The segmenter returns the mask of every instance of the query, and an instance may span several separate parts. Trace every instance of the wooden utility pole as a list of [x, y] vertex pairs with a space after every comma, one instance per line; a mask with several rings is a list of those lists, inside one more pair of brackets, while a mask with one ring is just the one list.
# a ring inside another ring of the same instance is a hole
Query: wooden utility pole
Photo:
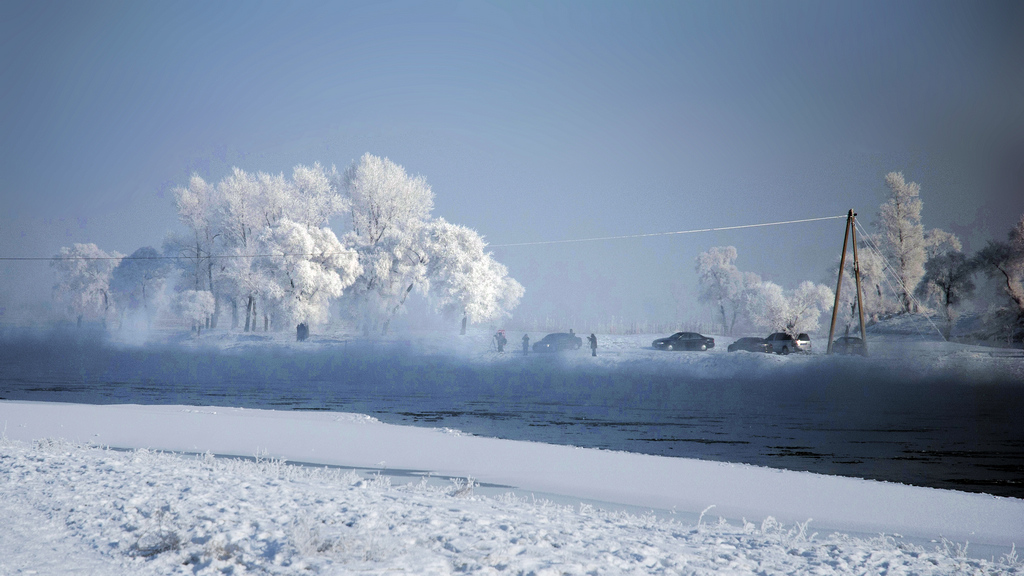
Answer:
[[848, 214], [838, 275], [837, 285], [827, 346], [827, 354], [831, 354], [833, 350], [833, 341], [840, 297], [847, 250], [849, 240], [852, 234], [853, 240], [854, 266], [857, 295], [857, 305], [859, 314], [861, 337], [866, 354], [866, 335], [863, 312], [858, 254], [857, 250], [855, 214], [851, 208]]
[[864, 317], [862, 293], [857, 244], [856, 225], [856, 213], [853, 213], [850, 222], [851, 233], [853, 244], [854, 268], [857, 293], [857, 303], [862, 343], [865, 357], [868, 353]]

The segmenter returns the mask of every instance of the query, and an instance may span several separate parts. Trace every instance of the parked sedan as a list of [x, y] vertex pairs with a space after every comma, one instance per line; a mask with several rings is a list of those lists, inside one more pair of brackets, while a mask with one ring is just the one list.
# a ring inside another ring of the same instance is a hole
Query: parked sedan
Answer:
[[739, 351], [740, 350], [754, 352], [760, 352], [764, 353], [768, 352], [768, 345], [764, 338], [754, 337], [745, 337], [737, 340], [731, 344], [727, 348], [729, 352]]
[[532, 348], [534, 352], [554, 352], [566, 350], [576, 350], [581, 348], [582, 344], [582, 339], [574, 334], [570, 333], [553, 333], [545, 336], [540, 340], [533, 344]]
[[780, 354], [787, 355], [792, 352], [811, 352], [811, 342], [809, 337], [806, 333], [802, 333], [794, 338], [791, 334], [784, 332], [777, 332], [770, 335], [765, 339], [768, 345], [768, 351]]
[[837, 338], [833, 343], [832, 352], [839, 354], [858, 354], [863, 356], [867, 355], [866, 345], [862, 339], [858, 337], [848, 336]]
[[655, 340], [652, 343], [652, 348], [671, 351], [674, 350], [698, 350], [702, 351], [714, 348], [715, 342], [713, 338], [704, 336], [700, 334], [691, 332], [678, 332], [668, 337]]

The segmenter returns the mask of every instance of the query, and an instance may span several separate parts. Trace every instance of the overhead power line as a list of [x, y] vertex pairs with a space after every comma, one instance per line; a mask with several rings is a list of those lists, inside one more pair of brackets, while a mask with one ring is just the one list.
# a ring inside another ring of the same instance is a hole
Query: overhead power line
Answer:
[[801, 223], [835, 219], [846, 218], [845, 215], [762, 223], [708, 228], [663, 232], [586, 238], [512, 243], [500, 244], [489, 244], [488, 247], [509, 247], [556, 244], [599, 241], [677, 235], [730, 230]]
[[[867, 249], [872, 251], [883, 263], [883, 278], [892, 293], [898, 300], [900, 297], [899, 293], [889, 280], [889, 277], [885, 273], [889, 274], [920, 309], [925, 307], [907, 287], [902, 280], [893, 265], [886, 259], [881, 250], [871, 235], [867, 233], [859, 223], [856, 223], [857, 227], [861, 230], [862, 236], [868, 244]], [[926, 313], [924, 316], [931, 325], [943, 340], [947, 341], [943, 333], [931, 318]], [[920, 337], [924, 335], [919, 329], [915, 327]]]
[[[613, 240], [678, 235], [784, 225], [847, 218], [846, 214], [842, 215], [762, 223], [663, 232], [571, 239], [498, 244], [488, 244], [489, 248], [545, 245]], [[281, 253], [277, 254], [221, 254], [197, 256], [171, 256], [163, 255], [153, 256], [95, 257], [73, 256], [31, 257], [0, 257], [0, 261], [50, 261], [73, 260], [192, 260], [243, 258], [265, 258], [331, 256], [335, 253], [306, 254], [292, 253]]]
[[193, 260], [220, 259], [245, 258], [309, 257], [318, 256], [332, 256], [338, 254], [333, 252], [327, 253], [312, 253], [308, 254], [296, 253], [256, 254], [222, 254], [195, 256], [174, 256], [160, 255], [156, 256], [92, 257], [61, 256], [45, 257], [0, 257], [0, 261], [34, 261], [97, 260]]

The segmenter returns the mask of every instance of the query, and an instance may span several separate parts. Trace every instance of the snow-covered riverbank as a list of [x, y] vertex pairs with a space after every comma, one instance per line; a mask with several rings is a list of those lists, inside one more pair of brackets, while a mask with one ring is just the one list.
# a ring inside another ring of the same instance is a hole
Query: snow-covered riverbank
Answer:
[[[299, 573], [311, 568], [332, 572], [362, 571], [552, 573], [688, 573], [721, 570], [738, 573], [857, 573], [887, 571], [935, 574], [1021, 572], [1010, 545], [1024, 541], [1024, 500], [761, 468], [467, 436], [450, 431], [387, 425], [361, 415], [164, 406], [92, 406], [40, 403], [0, 402], [0, 420], [6, 429], [0, 462], [3, 517], [9, 519], [0, 543], [3, 573], [66, 573], [73, 568], [92, 574], [249, 572]], [[383, 476], [342, 469], [287, 465], [284, 460], [384, 470]], [[158, 453], [154, 450], [259, 457], [256, 461]], [[106, 451], [98, 446], [148, 449], [141, 452]], [[468, 488], [468, 476], [485, 487]]]

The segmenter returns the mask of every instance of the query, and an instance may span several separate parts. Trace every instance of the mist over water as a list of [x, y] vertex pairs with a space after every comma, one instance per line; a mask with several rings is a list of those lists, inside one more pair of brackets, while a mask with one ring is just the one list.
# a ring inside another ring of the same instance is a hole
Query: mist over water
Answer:
[[327, 410], [370, 414], [388, 423], [451, 428], [478, 435], [662, 455], [744, 463], [1024, 498], [1024, 384], [1010, 372], [972, 370], [954, 365], [924, 369], [838, 359], [834, 362], [765, 364], [760, 354], [702, 355], [698, 364], [673, 364], [635, 360], [585, 366], [558, 355], [514, 356], [483, 362], [448, 353], [429, 353], [406, 341], [349, 341], [305, 349], [266, 342], [226, 349], [173, 344], [123, 346], [79, 334], [56, 333], [31, 335], [9, 332], [0, 336], [0, 399], [108, 404], [119, 403], [208, 405], [287, 410]]

